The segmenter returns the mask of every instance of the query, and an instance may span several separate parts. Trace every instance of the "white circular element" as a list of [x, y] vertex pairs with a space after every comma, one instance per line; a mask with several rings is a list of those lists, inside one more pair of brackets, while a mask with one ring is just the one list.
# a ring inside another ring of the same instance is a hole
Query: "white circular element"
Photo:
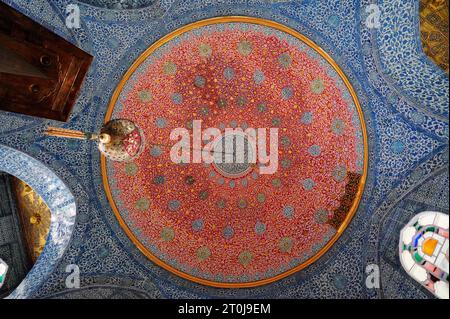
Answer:
[[409, 273], [412, 277], [421, 283], [425, 281], [428, 278], [426, 270], [417, 264], [415, 264], [412, 268]]
[[409, 251], [403, 251], [400, 258], [403, 265], [406, 271], [407, 269], [408, 273], [411, 269], [415, 264], [415, 263], [411, 254]]
[[6, 272], [6, 265], [2, 264], [0, 264], [0, 275], [4, 275]]
[[448, 283], [441, 281], [439, 281], [434, 284], [435, 293], [436, 295], [437, 296], [442, 299], [449, 299], [449, 287]]
[[417, 232], [415, 228], [411, 226], [403, 230], [402, 239], [404, 244], [408, 245], [409, 244], [412, 242], [413, 237], [416, 233]]

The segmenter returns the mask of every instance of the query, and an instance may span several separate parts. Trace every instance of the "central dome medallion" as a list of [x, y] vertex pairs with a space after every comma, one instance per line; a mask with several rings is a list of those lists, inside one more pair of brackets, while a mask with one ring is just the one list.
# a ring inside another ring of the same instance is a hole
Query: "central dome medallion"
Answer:
[[[199, 21], [174, 31], [149, 47], [127, 72], [115, 92], [105, 119], [124, 118], [132, 120], [143, 130], [147, 144], [145, 152], [131, 164], [101, 160], [105, 190], [114, 212], [125, 232], [146, 256], [160, 266], [188, 280], [217, 287], [252, 287], [276, 281], [309, 265], [325, 253], [343, 232], [355, 213], [363, 191], [367, 168], [367, 140], [362, 113], [355, 93], [348, 80], [333, 60], [311, 41], [292, 29], [271, 21], [244, 17], [223, 17]], [[274, 172], [263, 174], [260, 147], [246, 132], [250, 129], [277, 129], [277, 139], [267, 144], [267, 152], [276, 165]], [[219, 134], [202, 140], [201, 147], [210, 142], [214, 160], [210, 163], [193, 161], [195, 128], [194, 121], [200, 121], [203, 128], [215, 128]], [[186, 135], [187, 155], [185, 161], [174, 162], [170, 154], [176, 141], [171, 136], [175, 129]], [[233, 158], [244, 154], [245, 161], [220, 162], [229, 152]], [[237, 138], [245, 142], [239, 152], [223, 145], [234, 145]], [[275, 152], [268, 151], [273, 142], [277, 144]], [[222, 134], [229, 129], [234, 129], [231, 135]]]
[[[245, 133], [238, 131], [226, 135], [220, 136], [213, 142], [212, 152], [214, 161], [212, 163], [213, 167], [223, 176], [229, 178], [240, 178], [245, 176], [251, 172], [254, 166], [252, 163], [256, 162], [256, 146], [250, 141], [248, 136]], [[227, 154], [231, 156], [230, 160], [227, 164], [226, 158]], [[241, 140], [242, 148], [237, 146]]]

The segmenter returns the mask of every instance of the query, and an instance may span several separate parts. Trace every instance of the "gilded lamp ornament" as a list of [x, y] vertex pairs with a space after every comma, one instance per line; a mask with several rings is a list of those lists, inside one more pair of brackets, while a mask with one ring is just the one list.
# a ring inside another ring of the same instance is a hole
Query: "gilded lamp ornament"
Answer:
[[54, 127], [48, 127], [45, 133], [46, 135], [60, 137], [87, 140], [91, 140], [96, 142], [99, 150], [106, 158], [113, 161], [126, 162], [131, 161], [138, 157], [141, 154], [145, 147], [145, 138], [141, 129], [132, 121], [125, 119], [114, 119], [104, 124], [98, 133], [91, 133]]

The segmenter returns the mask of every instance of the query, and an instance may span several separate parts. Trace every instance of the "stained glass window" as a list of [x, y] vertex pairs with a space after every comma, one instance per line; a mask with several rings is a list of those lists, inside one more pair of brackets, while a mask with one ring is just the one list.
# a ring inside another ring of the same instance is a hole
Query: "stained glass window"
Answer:
[[426, 211], [415, 215], [402, 230], [400, 236], [399, 253], [401, 264], [408, 274], [438, 298], [449, 299], [449, 285], [448, 281], [449, 273], [449, 216], [439, 212]]

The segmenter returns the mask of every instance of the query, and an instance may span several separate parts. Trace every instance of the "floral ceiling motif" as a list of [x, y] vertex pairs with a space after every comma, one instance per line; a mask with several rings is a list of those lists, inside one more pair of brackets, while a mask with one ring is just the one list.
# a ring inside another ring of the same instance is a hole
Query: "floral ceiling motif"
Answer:
[[149, 6], [153, 4], [159, 0], [77, 0], [79, 1], [93, 6], [112, 9], [136, 9], [145, 7]]

